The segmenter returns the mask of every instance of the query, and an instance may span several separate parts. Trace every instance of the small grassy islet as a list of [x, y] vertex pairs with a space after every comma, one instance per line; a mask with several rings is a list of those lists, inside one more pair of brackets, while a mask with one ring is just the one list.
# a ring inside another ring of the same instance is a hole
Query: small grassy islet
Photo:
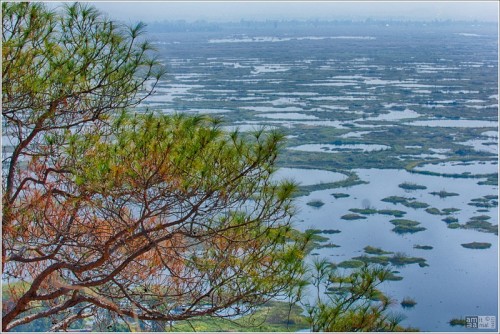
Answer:
[[366, 219], [367, 217], [356, 214], [352, 213], [354, 214], [346, 214], [342, 216], [341, 215], [341, 219], [346, 220], [355, 220]]
[[495, 195], [487, 195], [480, 198], [475, 198], [470, 200], [472, 201], [468, 203], [468, 205], [473, 206], [480, 208], [493, 208], [498, 206], [498, 197]]
[[387, 202], [394, 204], [401, 204], [407, 207], [416, 209], [425, 208], [429, 207], [429, 204], [421, 202], [416, 201], [415, 198], [410, 198], [398, 196], [390, 196], [383, 199], [382, 200], [382, 201]]
[[442, 190], [438, 192], [430, 192], [430, 194], [437, 196], [441, 197], [439, 198], [444, 198], [454, 196], [459, 196], [459, 194], [458, 193], [448, 192], [444, 190]]
[[360, 209], [358, 208], [352, 208], [348, 210], [350, 211], [358, 214], [365, 215], [379, 214], [386, 215], [391, 215], [398, 218], [403, 217], [406, 213], [405, 211], [397, 210], [386, 209], [378, 210], [371, 208]]
[[418, 226], [420, 223], [416, 221], [404, 219], [394, 219], [390, 221], [395, 227], [391, 230], [397, 234], [414, 233], [426, 230], [426, 229], [427, 228]]
[[422, 245], [416, 244], [418, 245], [414, 245], [413, 248], [416, 249], [428, 250], [432, 250], [433, 248], [433, 246], [423, 245]]
[[452, 326], [466, 326], [466, 320], [462, 318], [454, 318], [449, 321], [449, 324]]
[[340, 262], [337, 266], [339, 267], [348, 269], [353, 268], [359, 268], [365, 266], [365, 262], [358, 260], [347, 260]]
[[437, 215], [449, 215], [456, 212], [460, 211], [460, 209], [454, 208], [445, 208], [441, 210], [440, 210], [436, 208], [432, 207], [430, 208], [426, 208], [425, 211], [430, 214]]
[[369, 256], [365, 255], [358, 256], [353, 258], [354, 260], [358, 260], [363, 262], [367, 264], [379, 264], [385, 266], [391, 264], [399, 267], [404, 266], [410, 264], [417, 264], [421, 267], [429, 266], [424, 258], [414, 257], [410, 257], [403, 253], [396, 253], [390, 257], [386, 255]]
[[402, 300], [401, 305], [404, 308], [410, 308], [414, 307], [417, 303], [415, 300], [409, 297], [406, 297]]
[[462, 247], [472, 249], [487, 249], [491, 247], [491, 243], [485, 242], [473, 242], [469, 243], [466, 243], [462, 244], [461, 243]]
[[444, 218], [441, 220], [448, 224], [453, 223], [455, 223], [459, 221], [458, 219], [454, 217], [449, 216]]
[[349, 194], [343, 193], [332, 193], [331, 195], [336, 199], [342, 198], [346, 198], [350, 196]]
[[318, 229], [308, 229], [304, 232], [314, 234], [334, 234], [341, 233], [341, 231], [340, 230], [330, 229], [326, 229], [322, 230]]
[[380, 248], [375, 247], [371, 246], [367, 246], [365, 247], [364, 248], [364, 252], [368, 254], [381, 255], [389, 254], [393, 254], [393, 252], [387, 251], [385, 251]]
[[310, 206], [315, 208], [319, 208], [323, 206], [325, 203], [323, 201], [319, 200], [315, 200], [305, 203]]
[[401, 188], [407, 190], [423, 190], [427, 189], [427, 187], [422, 185], [419, 185], [414, 183], [408, 182], [404, 182], [404, 183], [397, 185]]

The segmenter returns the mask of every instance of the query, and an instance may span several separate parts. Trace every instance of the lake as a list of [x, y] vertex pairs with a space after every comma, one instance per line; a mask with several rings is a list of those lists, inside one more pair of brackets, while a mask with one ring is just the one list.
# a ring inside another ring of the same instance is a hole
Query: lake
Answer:
[[[423, 209], [412, 209], [399, 204], [391, 204], [380, 200], [389, 196], [412, 197], [439, 209], [452, 208], [460, 208], [459, 212], [451, 215], [463, 223], [480, 214], [490, 215], [492, 224], [498, 224], [497, 208], [492, 208], [485, 213], [477, 213], [477, 207], [466, 205], [472, 199], [491, 194], [497, 194], [498, 190], [496, 186], [478, 186], [475, 179], [461, 180], [457, 182], [451, 178], [412, 174], [401, 170], [361, 169], [355, 171], [361, 179], [371, 183], [347, 188], [317, 191], [298, 199], [300, 212], [296, 218], [296, 226], [302, 230], [309, 228], [340, 230], [342, 232], [329, 237], [331, 243], [339, 244], [340, 248], [314, 250], [322, 257], [326, 257], [337, 263], [362, 255], [364, 246], [371, 246], [394, 252], [402, 252], [410, 256], [426, 258], [429, 267], [420, 268], [416, 263], [400, 268], [395, 268], [404, 279], [400, 281], [385, 283], [384, 290], [397, 301], [396, 310], [407, 316], [403, 324], [433, 331], [455, 331], [460, 328], [449, 326], [448, 321], [454, 318], [471, 314], [496, 314], [498, 289], [497, 281], [498, 261], [498, 236], [471, 230], [457, 230], [448, 228], [446, 223], [441, 220], [445, 217], [429, 214]], [[377, 209], [395, 209], [407, 212], [403, 218], [420, 222], [425, 231], [400, 235], [391, 231], [394, 226], [388, 221], [394, 218], [383, 215], [368, 215], [368, 219], [349, 221], [339, 218], [353, 208], [363, 208], [367, 206]], [[483, 250], [466, 249], [460, 244], [474, 241], [491, 243], [493, 247]], [[405, 182], [411, 182], [428, 187], [424, 190], [407, 191], [397, 186]], [[406, 295], [418, 301], [413, 309], [403, 309], [399, 304]], [[461, 195], [442, 198], [430, 194], [444, 189]], [[318, 209], [305, 205], [312, 200], [321, 200], [326, 204]], [[348, 193], [350, 197], [334, 199], [333, 192]], [[432, 250], [413, 249], [414, 245], [424, 245], [433, 246]]]
[[[364, 247], [371, 246], [425, 259], [428, 266], [422, 267], [416, 264], [393, 268], [403, 280], [385, 282], [382, 288], [395, 302], [392, 311], [405, 315], [402, 325], [416, 327], [423, 331], [462, 331], [467, 329], [448, 325], [451, 319], [474, 315], [498, 315], [498, 234], [492, 233], [498, 226], [498, 144], [498, 37], [496, 25], [462, 23], [376, 22], [313, 24], [292, 22], [221, 24], [211, 30], [156, 29], [150, 34], [169, 73], [156, 89], [157, 93], [144, 101], [139, 108], [170, 112], [213, 115], [224, 119], [224, 128], [229, 130], [254, 131], [264, 126], [282, 131], [288, 141], [279, 158], [276, 178], [294, 178], [304, 190], [296, 200], [298, 213], [294, 219], [294, 227], [302, 231], [311, 228], [341, 230], [337, 235], [323, 235], [341, 247], [314, 249], [308, 259], [318, 256], [338, 263], [364, 254]], [[404, 210], [403, 219], [416, 221], [423, 230], [412, 233], [395, 233], [392, 215], [367, 214], [365, 219], [353, 220], [341, 219], [350, 209]], [[472, 242], [486, 242], [492, 245], [486, 249], [468, 249], [461, 245]], [[399, 304], [404, 297], [412, 297], [417, 303], [415, 307], [404, 309]], [[489, 231], [472, 227], [477, 219], [489, 222]], [[357, 176], [363, 183], [345, 183], [348, 174]], [[318, 209], [306, 204], [314, 199], [326, 203]], [[410, 190], [399, 186], [406, 183], [426, 188]], [[396, 196], [403, 202], [390, 202], [391, 196]], [[347, 196], [336, 198], [332, 193], [343, 193]], [[413, 248], [417, 245], [433, 249]]]

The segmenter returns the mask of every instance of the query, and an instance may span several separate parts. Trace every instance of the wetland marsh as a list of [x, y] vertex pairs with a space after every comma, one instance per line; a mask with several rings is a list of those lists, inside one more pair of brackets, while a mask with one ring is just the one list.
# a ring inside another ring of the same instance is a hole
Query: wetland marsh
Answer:
[[170, 73], [156, 89], [157, 93], [140, 104], [142, 109], [208, 114], [222, 119], [226, 130], [254, 131], [265, 125], [267, 131], [277, 129], [286, 135], [287, 141], [280, 157], [276, 178], [293, 178], [301, 187], [296, 199], [295, 228], [301, 231], [313, 228], [319, 238], [311, 256], [325, 257], [346, 271], [370, 262], [395, 268], [394, 279], [384, 283], [381, 289], [398, 302], [391, 309], [406, 316], [401, 324], [425, 331], [462, 331], [449, 321], [471, 315], [498, 315], [498, 37], [496, 25], [464, 23], [374, 22], [300, 23], [244, 23], [222, 24], [211, 30], [158, 30], [151, 35]]

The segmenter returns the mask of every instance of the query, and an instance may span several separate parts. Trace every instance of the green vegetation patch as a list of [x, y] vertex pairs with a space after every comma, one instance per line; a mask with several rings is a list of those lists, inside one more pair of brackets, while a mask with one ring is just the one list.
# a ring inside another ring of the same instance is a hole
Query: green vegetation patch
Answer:
[[341, 231], [340, 230], [330, 229], [326, 229], [322, 230], [318, 229], [308, 229], [304, 232], [314, 234], [334, 234], [341, 233]]
[[397, 226], [393, 228], [392, 231], [398, 234], [412, 233], [412, 234], [426, 230], [426, 228], [422, 227], [401, 226], [400, 226]]
[[401, 188], [407, 190], [423, 190], [427, 189], [427, 187], [422, 185], [420, 185], [413, 183], [408, 182], [404, 182], [404, 183], [397, 185]]
[[398, 196], [390, 196], [383, 199], [382, 200], [382, 201], [387, 202], [394, 204], [401, 204], [407, 207], [414, 208], [414, 209], [425, 208], [429, 207], [430, 206], [426, 203], [415, 201], [415, 198], [410, 198]]
[[486, 180], [478, 182], [478, 185], [491, 185], [498, 186], [498, 174], [492, 174], [487, 177]]
[[220, 318], [206, 317], [202, 317], [187, 321], [177, 321], [171, 329], [176, 332], [190, 332], [194, 331], [201, 332], [246, 332], [250, 331], [263, 332], [294, 332], [309, 329], [309, 325], [301, 307], [283, 302], [272, 301], [257, 309], [253, 314], [245, 315], [240, 318], [233, 320], [228, 320]]
[[387, 275], [386, 280], [391, 281], [399, 281], [403, 280], [403, 276], [396, 275], [397, 271], [392, 271]]
[[421, 267], [425, 267], [428, 266], [425, 259], [424, 258], [414, 257], [410, 257], [403, 253], [396, 253], [393, 257], [389, 258], [389, 261], [392, 265], [397, 266], [404, 266], [410, 264], [417, 264]]
[[350, 196], [349, 194], [343, 193], [332, 193], [331, 195], [336, 199], [342, 198], [346, 198]]
[[398, 218], [403, 217], [406, 213], [405, 211], [397, 210], [385, 209], [381, 209], [383, 210], [378, 210], [377, 214], [387, 215], [391, 215]]
[[485, 215], [482, 215], [478, 216], [474, 216], [469, 219], [472, 221], [485, 221], [491, 219], [491, 216]]
[[432, 250], [433, 248], [433, 246], [423, 245], [417, 245], [419, 244], [415, 245], [412, 247], [415, 249]]
[[346, 268], [359, 268], [364, 266], [365, 264], [365, 262], [358, 260], [345, 260], [347, 261], [343, 261], [337, 265], [339, 266], [337, 267]]
[[487, 195], [480, 198], [476, 198], [471, 200], [472, 201], [468, 203], [468, 205], [473, 206], [480, 208], [490, 208], [497, 207], [498, 205], [498, 200], [496, 195]]
[[370, 246], [366, 246], [365, 248], [364, 246], [364, 252], [369, 254], [380, 255], [389, 254], [393, 254], [393, 252], [387, 251], [385, 251], [380, 248], [378, 248]]
[[395, 196], [390, 196], [381, 200], [381, 201], [388, 202], [394, 204], [401, 204], [407, 202], [409, 199], [405, 197]]
[[404, 219], [394, 219], [392, 220], [389, 221], [394, 225], [399, 226], [416, 226], [420, 225], [420, 223], [416, 221]]
[[402, 300], [401, 305], [404, 308], [410, 308], [414, 307], [417, 303], [415, 300], [409, 297], [406, 297]]
[[360, 214], [364, 215], [368, 215], [375, 214], [378, 212], [376, 209], [369, 208], [361, 209], [355, 208], [351, 208], [353, 209], [349, 209], [349, 211]]
[[380, 214], [387, 215], [391, 215], [395, 217], [403, 217], [406, 213], [405, 211], [397, 210], [392, 210], [388, 209], [378, 210], [371, 208], [360, 209], [358, 208], [351, 208], [353, 209], [349, 209], [349, 211], [359, 214], [364, 215]]
[[345, 286], [334, 286], [328, 287], [326, 292], [324, 293], [329, 294], [344, 295], [349, 293], [350, 288], [351, 287], [343, 285]]
[[340, 246], [336, 244], [330, 243], [327, 244], [319, 244], [315, 245], [314, 249], [333, 248], [339, 248]]
[[430, 194], [437, 196], [441, 197], [439, 198], [444, 198], [454, 196], [459, 196], [459, 194], [458, 193], [448, 192], [444, 190], [442, 190], [438, 192], [430, 192]]
[[367, 217], [356, 214], [352, 213], [354, 214], [346, 214], [342, 216], [341, 215], [341, 219], [348, 220], [355, 220], [366, 219]]
[[452, 326], [466, 326], [466, 320], [462, 318], [454, 318], [449, 321], [449, 324]]
[[321, 236], [316, 234], [312, 234], [310, 238], [311, 241], [314, 242], [325, 242], [329, 240], [329, 238], [327, 237]]
[[395, 227], [391, 230], [394, 232], [400, 234], [410, 233], [414, 233], [426, 230], [426, 229], [427, 228], [418, 226], [421, 223], [412, 220], [402, 219], [394, 219], [390, 221]]
[[460, 209], [454, 208], [445, 208], [442, 210], [437, 209], [437, 208], [432, 207], [430, 208], [426, 208], [425, 211], [430, 214], [437, 215], [449, 215], [456, 212], [460, 211]]
[[432, 207], [430, 208], [426, 208], [425, 211], [430, 214], [435, 215], [443, 215], [446, 213], [440, 212], [442, 211], [436, 208]]
[[311, 201], [307, 203], [306, 204], [313, 207], [318, 208], [319, 208], [325, 204], [325, 203], [320, 200], [315, 200]]
[[[336, 172], [348, 173], [348, 177], [347, 179], [331, 183], [322, 183], [311, 185], [303, 186], [299, 186], [297, 191], [294, 193], [294, 197], [305, 196], [309, 195], [311, 192], [316, 191], [337, 188], [349, 187], [361, 184], [366, 184], [370, 182], [360, 180], [356, 174], [352, 172], [350, 173], [343, 170], [341, 171], [337, 170], [333, 170], [326, 165], [322, 165], [320, 169], [328, 170]], [[308, 160], [305, 165], [309, 165], [312, 161]], [[289, 165], [289, 167], [294, 167], [293, 165]], [[287, 154], [283, 154], [284, 157]], [[302, 165], [296, 166], [301, 167]]]
[[448, 216], [441, 220], [448, 224], [453, 223], [455, 223], [459, 221], [457, 218], [450, 216]]
[[315, 249], [321, 245], [321, 243], [328, 242], [330, 239], [327, 237], [320, 235], [316, 232], [321, 230], [316, 230], [310, 229], [303, 232], [293, 229], [289, 232], [290, 234], [290, 240], [295, 239], [301, 239], [307, 241], [305, 249], [305, 253], [309, 254]]
[[470, 220], [464, 225], [460, 225], [460, 228], [467, 229], [473, 229], [482, 232], [488, 233], [492, 233], [498, 235], [498, 225], [493, 225], [489, 222], [487, 221], [475, 220]]
[[421, 202], [415, 201], [407, 201], [409, 202], [401, 203], [401, 204], [407, 207], [413, 208], [414, 209], [418, 209], [425, 208], [429, 207], [429, 204]]
[[491, 247], [491, 243], [483, 242], [473, 242], [469, 243], [466, 243], [462, 244], [461, 243], [462, 247], [472, 249], [487, 249]]
[[[370, 300], [375, 301], [382, 301], [387, 300], [387, 296], [381, 291], [375, 288], [370, 297]], [[386, 279], [387, 281], [387, 278]]]
[[389, 257], [387, 256], [372, 256], [362, 255], [353, 258], [354, 260], [358, 260], [363, 262], [366, 264], [377, 264], [385, 266], [389, 264]]
[[352, 258], [363, 262], [366, 264], [377, 264], [385, 266], [390, 264], [401, 267], [410, 264], [417, 264], [421, 267], [429, 266], [424, 258], [414, 257], [410, 257], [402, 253], [396, 253], [391, 257], [384, 255], [371, 256], [363, 255]]

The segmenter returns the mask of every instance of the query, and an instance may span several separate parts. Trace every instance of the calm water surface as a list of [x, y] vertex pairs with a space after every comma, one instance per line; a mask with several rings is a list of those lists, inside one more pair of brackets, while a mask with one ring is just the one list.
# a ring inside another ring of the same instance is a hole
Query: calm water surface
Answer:
[[[340, 245], [340, 248], [314, 250], [321, 255], [336, 263], [364, 254], [363, 248], [368, 245], [395, 252], [403, 252], [409, 256], [424, 257], [430, 266], [421, 268], [416, 264], [395, 268], [405, 278], [401, 281], [392, 281], [384, 284], [383, 290], [396, 301], [393, 311], [402, 313], [407, 317], [402, 324], [419, 328], [426, 331], [457, 331], [460, 327], [451, 327], [448, 323], [451, 319], [474, 315], [498, 315], [497, 297], [498, 293], [498, 236], [472, 230], [449, 229], [441, 216], [428, 214], [424, 209], [414, 209], [381, 201], [384, 197], [393, 196], [410, 197], [440, 209], [456, 207], [462, 210], [452, 215], [463, 225], [471, 217], [485, 214], [491, 216], [490, 222], [494, 225], [498, 224], [497, 208], [493, 208], [488, 212], [478, 212], [476, 207], [468, 205], [471, 199], [498, 193], [498, 186], [477, 185], [478, 179], [459, 179], [413, 174], [400, 170], [360, 169], [355, 171], [361, 179], [371, 183], [351, 187], [318, 191], [299, 199], [297, 203], [301, 210], [296, 219], [296, 227], [301, 230], [312, 228], [342, 230], [340, 234], [330, 235], [331, 242]], [[398, 235], [390, 230], [394, 227], [389, 221], [394, 217], [383, 215], [369, 215], [363, 220], [347, 221], [339, 218], [353, 208], [362, 208], [367, 206], [382, 209], [395, 209], [408, 212], [403, 218], [417, 221], [427, 230], [411, 234]], [[492, 243], [491, 248], [483, 250], [467, 249], [460, 245], [474, 241]], [[404, 182], [411, 182], [426, 186], [425, 190], [407, 191], [397, 186]], [[417, 304], [413, 309], [403, 309], [399, 304], [406, 295], [416, 300]], [[461, 195], [441, 199], [429, 192], [438, 192], [442, 190], [457, 193]], [[305, 205], [309, 200], [320, 199], [326, 204], [319, 209]], [[335, 199], [331, 194], [338, 192], [348, 193], [351, 197]], [[416, 244], [433, 246], [432, 250], [413, 249]]]

